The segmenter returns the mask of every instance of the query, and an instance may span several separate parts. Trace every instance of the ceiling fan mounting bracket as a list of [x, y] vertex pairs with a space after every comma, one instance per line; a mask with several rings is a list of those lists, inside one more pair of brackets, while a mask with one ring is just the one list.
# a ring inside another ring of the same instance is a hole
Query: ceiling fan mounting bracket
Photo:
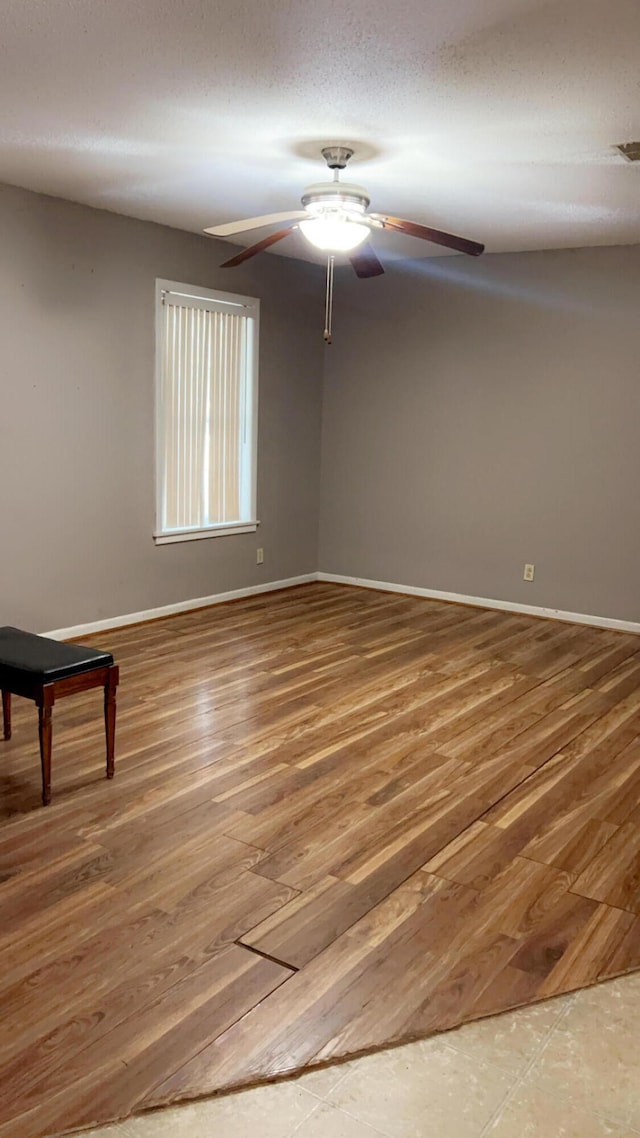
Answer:
[[353, 149], [345, 146], [337, 145], [323, 147], [321, 152], [329, 168], [333, 170], [340, 170], [345, 169], [354, 152]]

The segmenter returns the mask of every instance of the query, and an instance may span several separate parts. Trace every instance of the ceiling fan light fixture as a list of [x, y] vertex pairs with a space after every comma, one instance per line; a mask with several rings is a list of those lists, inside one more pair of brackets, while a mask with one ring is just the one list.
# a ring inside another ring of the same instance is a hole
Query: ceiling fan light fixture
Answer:
[[339, 175], [353, 155], [352, 147], [336, 144], [322, 149], [322, 154], [334, 176], [332, 182], [317, 182], [306, 187], [301, 198], [302, 210], [259, 216], [208, 228], [204, 231], [213, 236], [228, 237], [244, 231], [284, 222], [285, 227], [270, 234], [226, 261], [221, 267], [230, 268], [241, 264], [285, 238], [297, 228], [313, 247], [328, 254], [324, 339], [331, 344], [331, 318], [333, 298], [334, 254], [346, 254], [357, 277], [366, 278], [382, 275], [384, 270], [371, 244], [361, 249], [373, 229], [386, 229], [446, 247], [471, 256], [479, 256], [484, 250], [484, 244], [415, 222], [381, 213], [367, 213], [370, 202], [368, 190], [359, 184], [340, 181]]
[[299, 227], [304, 236], [314, 247], [325, 252], [344, 253], [352, 251], [366, 240], [370, 231], [368, 225], [352, 220], [346, 216], [320, 214], [300, 222]]

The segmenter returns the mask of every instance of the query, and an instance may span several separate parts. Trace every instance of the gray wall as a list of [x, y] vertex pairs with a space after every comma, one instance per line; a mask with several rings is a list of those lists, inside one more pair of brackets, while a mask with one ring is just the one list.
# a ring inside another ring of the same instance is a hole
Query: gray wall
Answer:
[[[384, 277], [355, 283], [343, 276], [337, 284], [334, 342], [325, 367], [319, 568], [328, 572], [638, 621], [640, 614], [640, 246], [484, 257], [480, 259], [443, 258], [397, 266]], [[524, 562], [536, 563], [535, 582], [521, 580]]]
[[[322, 269], [267, 256], [241, 269], [223, 272], [217, 267], [229, 248], [208, 239], [7, 187], [0, 189], [0, 401], [0, 621], [42, 632], [316, 570], [322, 360]], [[259, 434], [258, 533], [156, 547], [152, 539], [154, 520], [153, 437], [154, 405], [154, 281], [158, 277], [256, 295], [262, 299]], [[264, 566], [256, 567], [256, 546], [264, 547]]]
[[[633, 620], [640, 620], [640, 318], [640, 247], [599, 249], [486, 257], [477, 261], [446, 257], [392, 266], [385, 277], [361, 282], [340, 271], [336, 287], [333, 346], [325, 350], [321, 338], [323, 269], [267, 256], [231, 273], [217, 269], [225, 248], [197, 236], [6, 187], [0, 189], [0, 325], [2, 336], [0, 439], [0, 621], [38, 630], [64, 627], [322, 569], [341, 574]], [[258, 533], [156, 547], [153, 542], [153, 296], [156, 276], [262, 297]], [[320, 553], [317, 548], [322, 367], [324, 379]], [[523, 562], [536, 562], [536, 581], [522, 582]], [[254, 564], [257, 545], [265, 548], [264, 566]]]

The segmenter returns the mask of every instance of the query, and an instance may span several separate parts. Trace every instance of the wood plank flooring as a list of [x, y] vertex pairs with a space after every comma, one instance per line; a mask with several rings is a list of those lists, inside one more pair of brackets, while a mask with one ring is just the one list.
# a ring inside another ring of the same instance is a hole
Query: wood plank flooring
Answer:
[[33, 705], [15, 699], [13, 739], [0, 746], [0, 1138], [42, 1138], [436, 1032], [474, 1018], [535, 1001], [640, 967], [640, 639], [614, 632], [327, 584], [313, 584], [86, 639], [113, 651], [121, 667], [115, 781], [104, 780], [101, 706], [95, 692], [62, 701], [54, 711], [53, 804], [40, 808], [37, 718]]

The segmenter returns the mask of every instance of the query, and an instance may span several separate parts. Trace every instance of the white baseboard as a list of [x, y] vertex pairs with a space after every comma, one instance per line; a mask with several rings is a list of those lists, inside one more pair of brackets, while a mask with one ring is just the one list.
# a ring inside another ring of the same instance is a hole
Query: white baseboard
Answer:
[[317, 573], [311, 573], [292, 578], [264, 583], [208, 596], [183, 601], [133, 613], [46, 632], [40, 634], [56, 640], [66, 640], [105, 630], [109, 630], [152, 620], [174, 614], [215, 605], [236, 599], [279, 590], [317, 580]]
[[316, 581], [330, 582], [457, 603], [587, 625], [625, 632], [640, 634], [640, 622], [636, 622], [572, 612], [425, 588], [329, 573], [320, 571], [282, 580], [269, 582], [199, 598], [195, 598], [146, 610], [41, 633], [53, 639], [64, 640], [152, 620], [178, 613], [211, 606], [241, 598], [279, 590]]
[[493, 609], [573, 623], [577, 623], [619, 631], [640, 634], [640, 623], [620, 619], [597, 616], [480, 597], [468, 596], [456, 593], [328, 573], [320, 571], [314, 576], [317, 580], [416, 596], [459, 603], [487, 609]]

